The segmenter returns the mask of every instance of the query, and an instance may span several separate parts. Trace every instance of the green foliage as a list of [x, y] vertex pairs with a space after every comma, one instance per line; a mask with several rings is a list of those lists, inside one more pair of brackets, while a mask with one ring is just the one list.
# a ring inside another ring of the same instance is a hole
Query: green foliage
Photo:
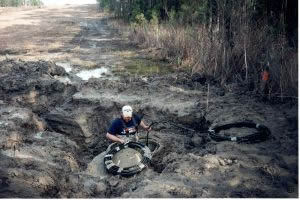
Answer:
[[135, 21], [138, 25], [142, 25], [142, 26], [147, 24], [147, 20], [144, 15], [145, 14], [141, 13], [137, 15], [136, 14]]
[[[297, 68], [297, 64], [294, 54], [297, 55], [298, 26], [297, 25], [297, 1], [293, 0], [289, 1], [285, 0], [269, 1], [271, 0], [247, 0], [241, 1], [219, 0], [134, 0], [130, 1], [120, 0], [119, 5], [129, 8], [126, 12], [130, 17], [132, 28], [132, 40], [137, 43], [149, 47], [157, 47], [161, 49], [161, 56], [169, 60], [178, 66], [182, 65], [191, 67], [193, 72], [200, 71], [218, 77], [224, 83], [238, 77], [239, 80], [253, 81], [254, 85], [261, 80], [257, 80], [262, 60], [264, 62], [268, 61], [273, 62], [273, 72], [277, 66], [278, 77], [274, 77], [274, 89], [279, 85], [283, 88], [293, 88], [296, 92], [297, 86], [292, 82], [298, 82], [297, 78], [290, 77]], [[293, 57], [293, 59], [284, 59], [287, 57]], [[286, 68], [290, 70], [283, 71]], [[115, 1], [111, 0], [111, 4]]]
[[[208, 0], [203, 0], [199, 1], [187, 1], [184, 3], [182, 3], [178, 12], [176, 18], [178, 18], [179, 22], [183, 24], [191, 24], [198, 23], [196, 24], [206, 23], [207, 17], [206, 19], [206, 14], [208, 11]], [[172, 16], [173, 18], [175, 17], [173, 16]]]
[[18, 0], [0, 0], [0, 5], [1, 7], [16, 6], [20, 6], [23, 2], [24, 1]]
[[108, 0], [97, 0], [97, 1], [99, 4], [100, 8], [107, 9], [111, 11], [115, 11], [114, 10], [112, 2], [114, 1]]
[[170, 22], [174, 23], [177, 19], [178, 17], [178, 16], [174, 8], [173, 7], [169, 13], [169, 18]]
[[131, 8], [131, 12], [130, 21], [136, 21], [140, 20], [137, 18], [141, 18], [142, 16], [139, 16], [137, 15], [143, 14], [143, 17], [144, 17], [144, 14], [142, 13], [142, 9], [141, 11], [139, 4], [135, 3], [136, 4], [133, 4]]
[[155, 26], [159, 24], [159, 20], [157, 11], [156, 10], [152, 10], [151, 15], [150, 24], [154, 26]]
[[41, 5], [41, 1], [39, 0], [30, 0], [30, 5], [35, 6], [40, 6]]
[[40, 0], [0, 0], [0, 7], [17, 7], [26, 5], [31, 6], [38, 6], [42, 5], [42, 1]]

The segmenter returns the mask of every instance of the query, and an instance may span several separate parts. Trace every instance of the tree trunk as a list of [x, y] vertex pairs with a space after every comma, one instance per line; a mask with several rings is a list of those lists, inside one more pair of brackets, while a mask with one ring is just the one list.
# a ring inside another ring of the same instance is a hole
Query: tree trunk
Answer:
[[245, 1], [244, 6], [244, 56], [245, 68], [246, 72], [245, 77], [247, 83], [248, 81], [248, 70], [247, 55], [247, 46], [246, 44], [248, 31], [247, 16], [247, 4]]

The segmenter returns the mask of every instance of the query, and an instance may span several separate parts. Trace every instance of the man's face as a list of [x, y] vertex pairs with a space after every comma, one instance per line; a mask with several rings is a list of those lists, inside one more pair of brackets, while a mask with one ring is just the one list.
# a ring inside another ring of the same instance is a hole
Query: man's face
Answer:
[[123, 115], [123, 118], [125, 122], [129, 122], [130, 121], [132, 117], [124, 117]]

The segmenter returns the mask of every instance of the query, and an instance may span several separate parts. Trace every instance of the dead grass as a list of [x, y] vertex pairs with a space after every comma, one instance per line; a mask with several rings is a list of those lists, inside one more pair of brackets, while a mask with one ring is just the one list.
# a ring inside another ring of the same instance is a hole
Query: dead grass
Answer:
[[[235, 44], [233, 48], [226, 47], [226, 42], [219, 37], [219, 33], [215, 31], [211, 34], [206, 27], [202, 26], [185, 27], [178, 25], [166, 24], [162, 24], [155, 26], [149, 24], [141, 26], [133, 26], [129, 35], [130, 41], [145, 48], [155, 48], [160, 49], [160, 57], [167, 60], [173, 64], [175, 68], [185, 67], [190, 68], [192, 73], [198, 72], [211, 75], [220, 80], [223, 85], [229, 81], [254, 83], [257, 90], [259, 89], [260, 76], [260, 72], [267, 62], [271, 63], [271, 72], [273, 88], [273, 93], [279, 93], [285, 96], [291, 95], [297, 97], [298, 83], [298, 73], [297, 52], [288, 47], [286, 38], [279, 38], [270, 36], [267, 31], [267, 27], [262, 27], [251, 30], [247, 35], [241, 33], [235, 35], [233, 43]], [[245, 47], [246, 51], [248, 69], [245, 66]]]
[[128, 51], [122, 51], [116, 52], [116, 54], [124, 58], [131, 58], [137, 56], [137, 53], [135, 51], [131, 51], [127, 50]]
[[72, 65], [78, 65], [88, 69], [92, 69], [97, 67], [98, 65], [97, 63], [90, 61], [86, 61], [79, 58], [71, 58], [70, 61], [71, 64], [72, 62]]

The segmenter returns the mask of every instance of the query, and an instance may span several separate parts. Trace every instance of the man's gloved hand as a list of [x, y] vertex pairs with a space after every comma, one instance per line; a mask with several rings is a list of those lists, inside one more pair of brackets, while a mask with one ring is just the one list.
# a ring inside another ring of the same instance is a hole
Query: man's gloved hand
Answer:
[[123, 138], [118, 141], [122, 144], [125, 144], [130, 142], [130, 138]]
[[148, 126], [144, 128], [148, 131], [151, 131], [152, 130], [150, 126]]
[[124, 144], [125, 142], [125, 144], [130, 142], [130, 138], [126, 138]]
[[123, 144], [127, 142], [126, 141], [122, 139], [119, 139], [119, 143]]

